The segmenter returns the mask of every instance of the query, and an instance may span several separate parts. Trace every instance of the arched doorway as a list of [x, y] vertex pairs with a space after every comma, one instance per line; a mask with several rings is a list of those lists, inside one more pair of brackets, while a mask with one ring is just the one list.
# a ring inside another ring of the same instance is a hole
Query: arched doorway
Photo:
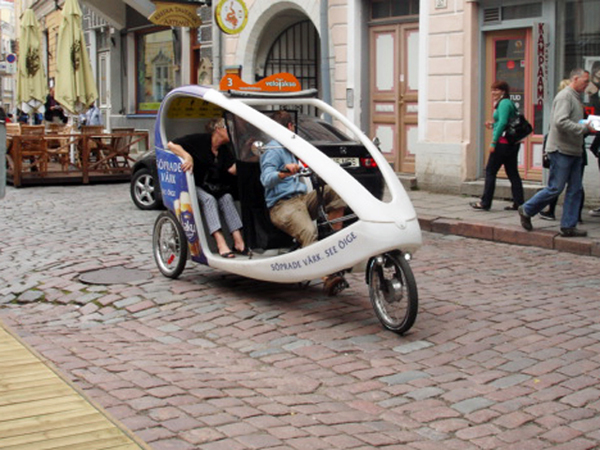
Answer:
[[301, 83], [302, 89], [319, 89], [319, 76], [320, 40], [316, 29], [310, 20], [303, 20], [292, 25], [279, 34], [268, 51], [263, 72], [264, 77], [281, 72], [289, 72], [296, 76]]

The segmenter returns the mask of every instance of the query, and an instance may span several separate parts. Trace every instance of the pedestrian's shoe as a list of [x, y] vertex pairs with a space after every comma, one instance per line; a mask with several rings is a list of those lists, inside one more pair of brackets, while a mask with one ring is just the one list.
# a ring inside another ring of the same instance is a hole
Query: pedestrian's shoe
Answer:
[[587, 236], [587, 231], [585, 230], [581, 230], [574, 227], [572, 228], [561, 228], [561, 229], [560, 233], [562, 237], [583, 237]]
[[524, 210], [524, 206], [522, 205], [518, 207], [518, 211], [520, 218], [520, 220], [522, 227], [528, 231], [532, 231], [533, 227], [531, 222], [531, 218]]
[[490, 207], [485, 207], [481, 204], [482, 203], [478, 201], [476, 202], [470, 202], [469, 204], [473, 209], [483, 211], [489, 211], [490, 209]]
[[551, 221], [555, 221], [556, 219], [555, 215], [549, 212], [543, 211], [542, 210], [539, 214], [541, 219]]
[[597, 208], [589, 211], [589, 215], [595, 217], [600, 217], [600, 208]]
[[324, 293], [328, 296], [334, 296], [341, 292], [345, 289], [349, 287], [349, 285], [345, 279], [341, 274], [332, 274], [325, 278], [323, 287]]

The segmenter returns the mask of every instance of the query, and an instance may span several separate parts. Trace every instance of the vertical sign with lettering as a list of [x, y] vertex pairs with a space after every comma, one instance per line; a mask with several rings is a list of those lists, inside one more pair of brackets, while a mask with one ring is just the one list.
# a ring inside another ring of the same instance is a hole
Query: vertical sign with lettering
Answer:
[[534, 23], [534, 37], [535, 59], [534, 84], [535, 88], [534, 103], [536, 110], [541, 111], [547, 99], [548, 93], [548, 72], [549, 44], [549, 36], [548, 25], [544, 23]]

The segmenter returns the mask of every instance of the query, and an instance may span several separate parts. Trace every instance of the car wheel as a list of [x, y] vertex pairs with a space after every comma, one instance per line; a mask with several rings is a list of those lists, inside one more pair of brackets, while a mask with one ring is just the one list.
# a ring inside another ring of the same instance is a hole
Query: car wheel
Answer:
[[143, 168], [135, 172], [131, 181], [130, 190], [131, 196], [133, 201], [138, 208], [145, 210], [157, 209], [160, 205], [160, 201], [158, 199], [158, 185], [150, 170], [146, 168]]

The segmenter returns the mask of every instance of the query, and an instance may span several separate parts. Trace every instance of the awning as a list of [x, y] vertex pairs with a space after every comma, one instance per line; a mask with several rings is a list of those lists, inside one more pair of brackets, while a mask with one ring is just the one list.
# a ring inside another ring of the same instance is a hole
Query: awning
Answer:
[[145, 17], [149, 17], [155, 10], [155, 5], [149, 0], [81, 0], [83, 2], [99, 14], [112, 26], [119, 30], [123, 29], [127, 26], [125, 20], [126, 14], [126, 5], [128, 5]]

